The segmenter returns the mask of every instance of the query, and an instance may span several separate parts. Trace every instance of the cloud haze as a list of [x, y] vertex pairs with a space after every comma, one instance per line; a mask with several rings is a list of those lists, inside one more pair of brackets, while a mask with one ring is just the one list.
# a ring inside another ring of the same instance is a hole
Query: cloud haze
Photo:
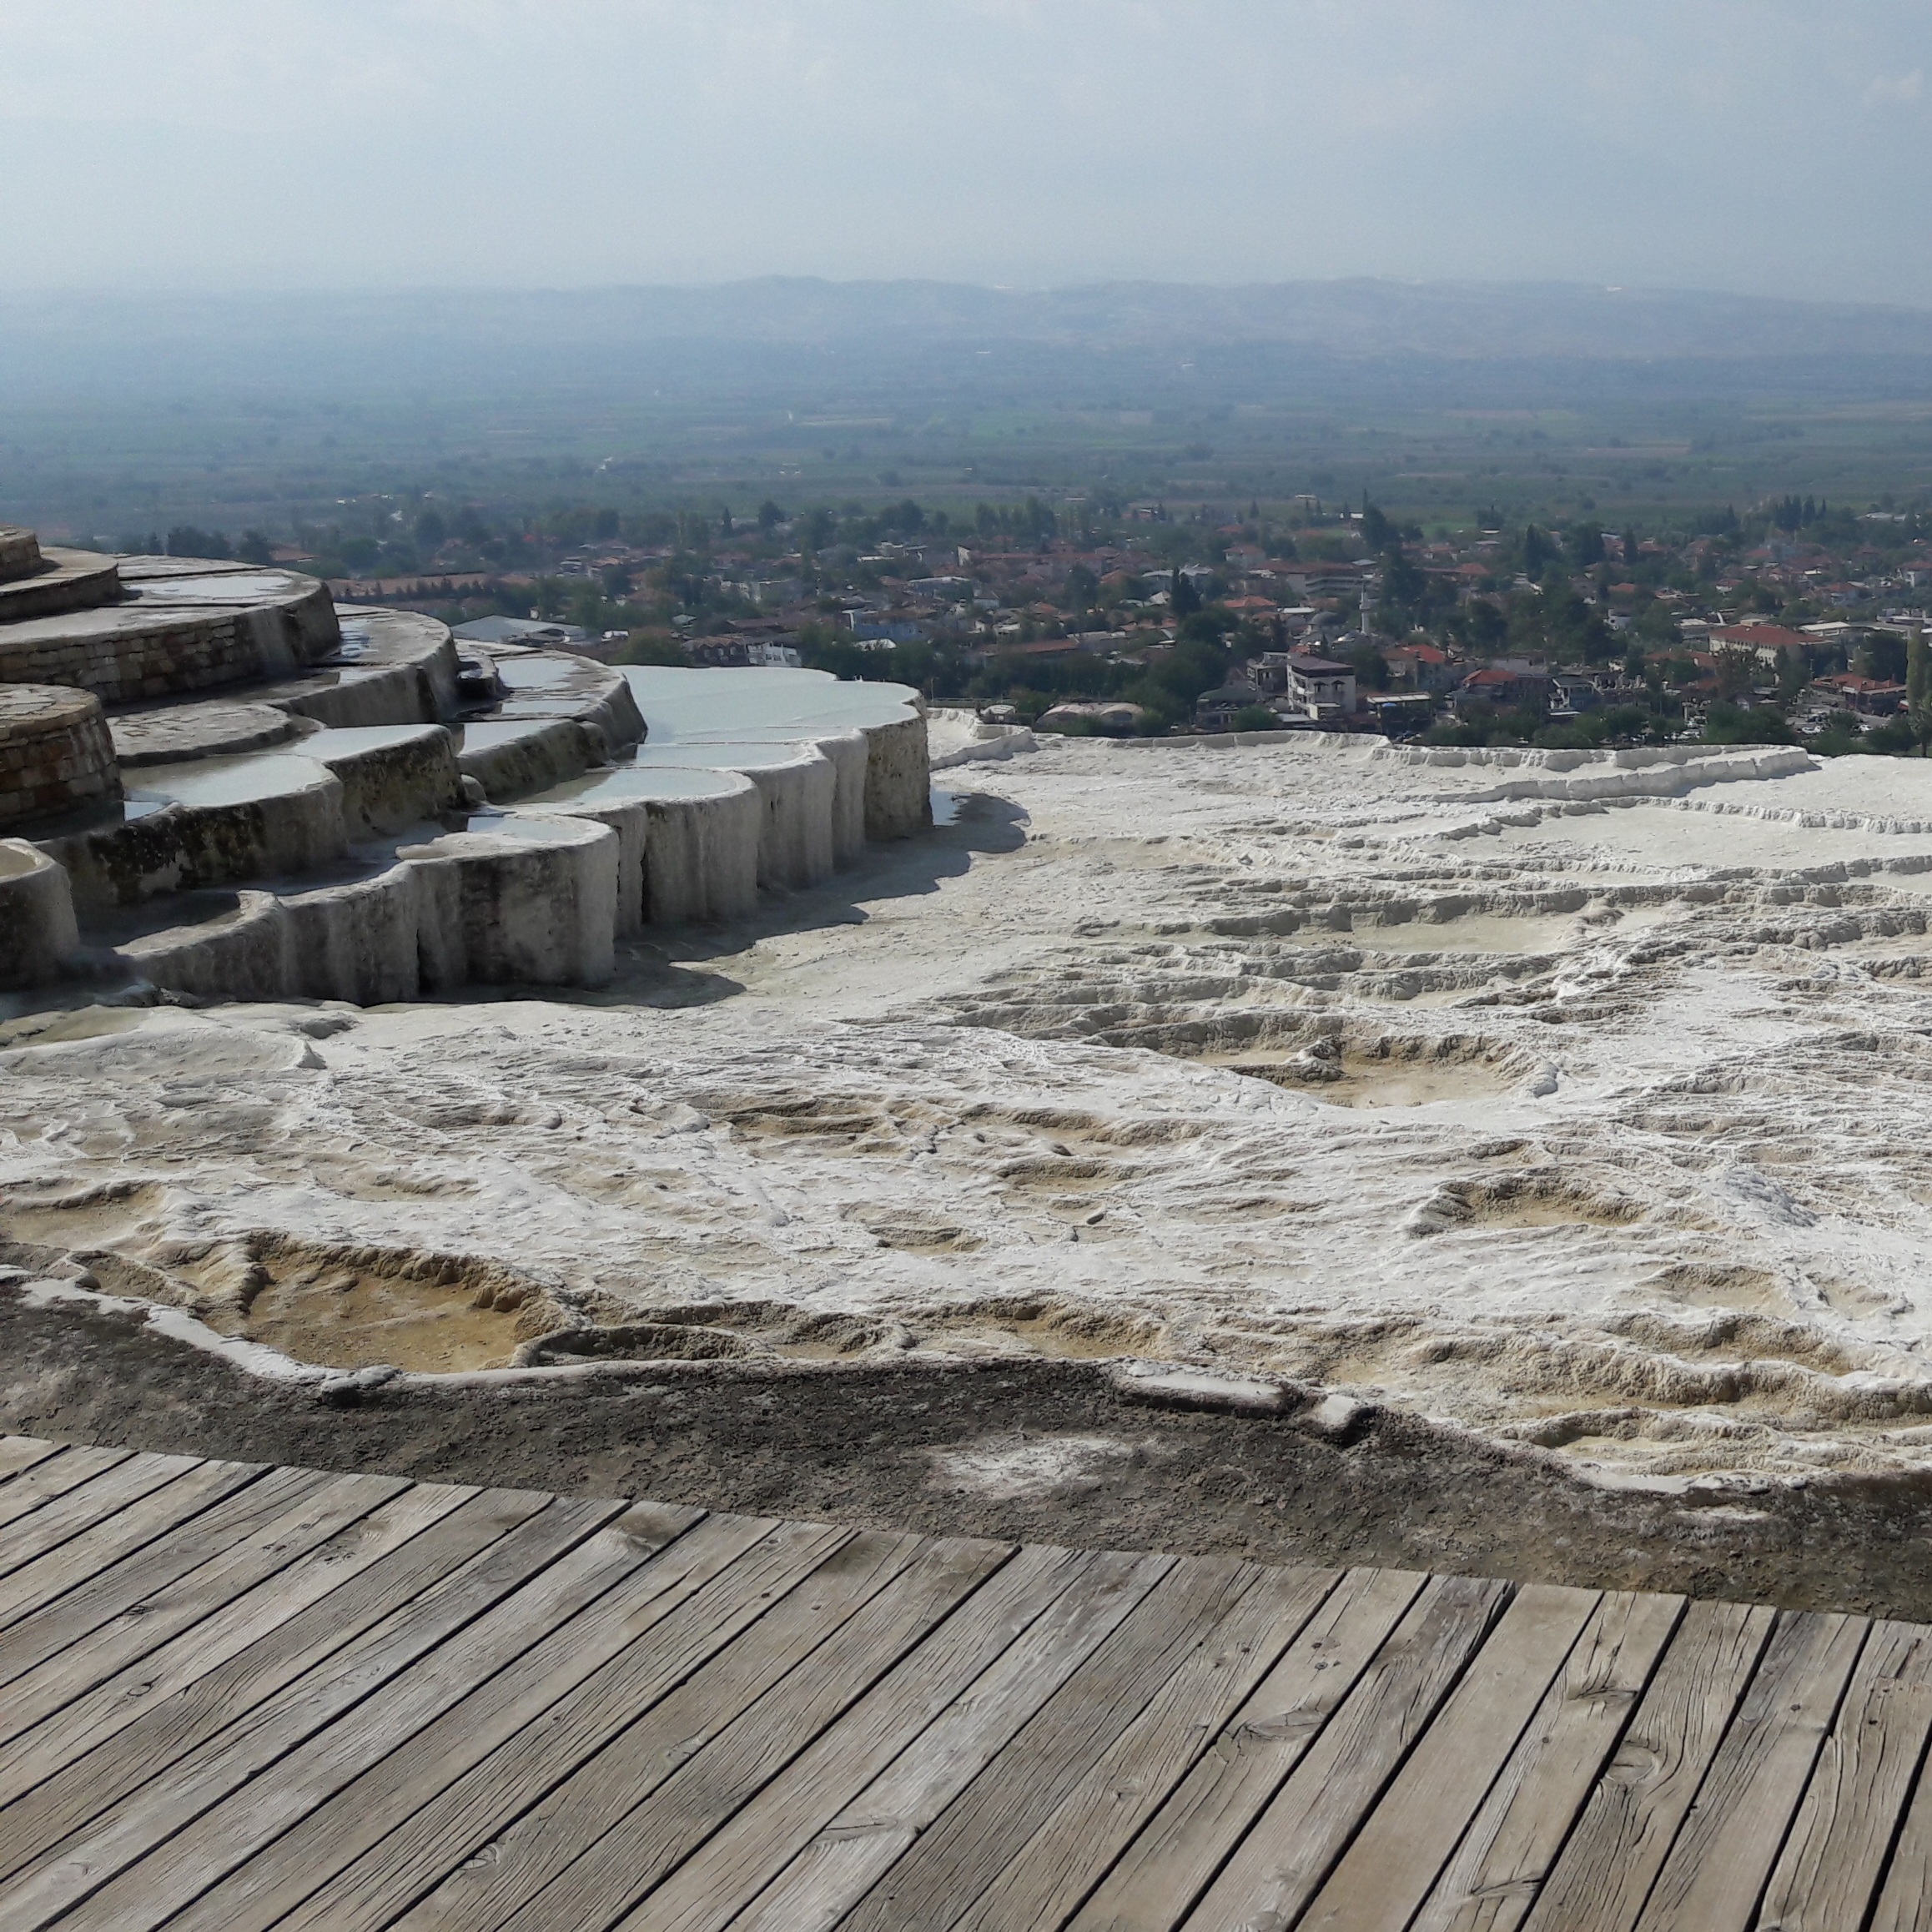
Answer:
[[0, 0], [7, 112], [0, 124], [0, 286], [571, 285], [794, 274], [951, 278], [1044, 284], [1121, 275], [1229, 281], [1345, 275], [1577, 279], [1932, 302], [1926, 209], [1932, 207], [1932, 10], [1905, 0]]

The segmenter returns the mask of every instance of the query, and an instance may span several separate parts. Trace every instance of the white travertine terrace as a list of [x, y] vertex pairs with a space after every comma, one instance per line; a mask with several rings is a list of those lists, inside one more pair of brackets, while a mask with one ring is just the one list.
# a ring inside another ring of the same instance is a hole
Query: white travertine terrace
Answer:
[[[1748, 1510], [1752, 1485], [1932, 1470], [1932, 762], [1693, 750], [1643, 760], [1411, 759], [1369, 741], [1274, 735], [1260, 743], [1062, 742], [957, 767], [933, 839], [882, 852], [791, 912], [655, 948], [596, 1000], [463, 998], [476, 928], [419, 858], [316, 874], [307, 890], [210, 889], [208, 991], [292, 974], [284, 1000], [366, 975], [360, 1011], [286, 1004], [31, 1016], [0, 1043], [0, 1071], [26, 1132], [0, 1145], [10, 1228], [235, 1336], [333, 1369], [541, 1376], [597, 1357], [769, 1364], [1119, 1356], [1426, 1416], [1607, 1482], [1658, 1484]], [[558, 951], [513, 970], [594, 977], [601, 964], [581, 908], [619, 899], [644, 829], [636, 917], [672, 878], [651, 841], [725, 831], [754, 865], [762, 797], [750, 777], [643, 763], [585, 776], [505, 812], [576, 843], [576, 894], [546, 905]], [[455, 1290], [421, 1289], [418, 1321], [356, 1327], [331, 1297], [279, 1294], [257, 1321], [234, 1283], [277, 1241], [386, 1257], [464, 1256], [469, 1278], [527, 1280], [531, 1296], [487, 1333], [444, 1318]], [[420, 840], [491, 846], [498, 904], [526, 889], [501, 833]], [[936, 744], [1004, 744], [939, 721]], [[1523, 778], [1561, 786], [1552, 796], [1497, 797]]]
[[[867, 840], [902, 837], [929, 823], [923, 722], [914, 695], [894, 687], [843, 687], [820, 673], [628, 673], [571, 654], [492, 647], [495, 696], [465, 703], [447, 627], [415, 613], [332, 606], [321, 585], [287, 570], [191, 560], [43, 552], [30, 532], [0, 530], [0, 831], [19, 833], [38, 856], [0, 874], [0, 984], [10, 993], [132, 980], [201, 997], [399, 999], [478, 983], [597, 985], [610, 977], [614, 944], [652, 926], [745, 916], [760, 885], [799, 890], [858, 862]], [[667, 744], [650, 741], [639, 692], [667, 694]]]

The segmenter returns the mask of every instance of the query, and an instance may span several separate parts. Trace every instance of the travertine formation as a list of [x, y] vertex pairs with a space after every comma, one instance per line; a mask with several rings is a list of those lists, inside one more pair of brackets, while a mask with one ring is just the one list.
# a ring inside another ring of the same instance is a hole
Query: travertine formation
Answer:
[[[814, 884], [857, 858], [866, 837], [897, 837], [928, 823], [923, 722], [915, 707], [891, 697], [863, 731], [801, 719], [773, 727], [766, 701], [744, 742], [639, 749], [649, 729], [626, 673], [569, 654], [484, 647], [465, 675], [446, 626], [411, 612], [335, 608], [321, 585], [288, 571], [226, 563], [43, 551], [30, 532], [0, 531], [0, 834], [17, 834], [0, 878], [0, 984], [9, 989], [133, 982], [206, 998], [395, 999], [485, 982], [597, 985], [611, 974], [614, 944], [652, 924], [743, 914], [757, 887]], [[707, 673], [710, 708], [728, 721], [742, 679], [762, 673]], [[822, 709], [829, 681], [809, 673], [792, 708]]]
[[[1932, 1141], [1932, 764], [1693, 750], [1649, 759], [1411, 758], [1370, 741], [1309, 737], [1254, 744], [1066, 742], [958, 768], [939, 830], [722, 932], [661, 934], [596, 1004], [515, 998], [368, 1012], [284, 1004], [22, 1020], [1, 1044], [0, 1186], [13, 1240], [229, 1336], [340, 1370], [544, 1377], [610, 1357], [770, 1363], [1119, 1355], [1261, 1389], [1272, 1381], [1432, 1417], [1592, 1476], [1676, 1486], [1713, 1505], [1712, 1534], [1761, 1482], [1925, 1472], [1932, 1450], [1929, 1145]], [[489, 951], [528, 877], [502, 839], [523, 808], [425, 839], [402, 885], [385, 872], [232, 904], [227, 943], [295, 994], [326, 984], [350, 926], [415, 934], [420, 984], [511, 970]], [[641, 764], [592, 777], [532, 812], [585, 866], [556, 927], [575, 948], [604, 904], [586, 857], [602, 837], [634, 851], [672, 828], [623, 794], [674, 776]], [[357, 1255], [382, 1298], [333, 1293], [294, 1255]], [[736, 809], [752, 849], [765, 798], [748, 776], [694, 801]], [[368, 1003], [405, 997], [418, 980], [370, 980]]]
[[120, 797], [121, 782], [114, 747], [99, 699], [88, 692], [40, 685], [0, 685], [0, 830], [58, 816]]

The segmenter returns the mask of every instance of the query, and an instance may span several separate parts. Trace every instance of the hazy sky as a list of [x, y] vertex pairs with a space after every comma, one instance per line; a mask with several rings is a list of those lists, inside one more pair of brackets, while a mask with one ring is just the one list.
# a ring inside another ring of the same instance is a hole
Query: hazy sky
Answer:
[[710, 280], [769, 273], [934, 277], [1041, 284], [1121, 276], [1229, 281], [1342, 275], [1583, 279], [1932, 302], [1932, 5], [1919, 0], [0, 0], [0, 287], [435, 284], [516, 284]]

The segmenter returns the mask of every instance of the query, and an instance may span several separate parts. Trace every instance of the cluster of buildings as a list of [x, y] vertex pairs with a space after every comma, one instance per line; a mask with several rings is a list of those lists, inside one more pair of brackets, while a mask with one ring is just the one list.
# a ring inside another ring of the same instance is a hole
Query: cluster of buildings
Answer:
[[[1775, 701], [1800, 728], [1824, 729], [1834, 717], [1884, 718], [1904, 702], [1903, 640], [1932, 600], [1932, 539], [1900, 514], [1839, 512], [1829, 528], [1780, 529], [1774, 511], [1756, 542], [1738, 529], [1671, 542], [1617, 531], [1472, 534], [1458, 541], [1396, 536], [1371, 512], [1341, 516], [1275, 543], [1254, 523], [1155, 531], [1121, 521], [1109, 537], [1040, 532], [842, 541], [869, 525], [813, 518], [740, 528], [704, 548], [601, 540], [564, 555], [547, 576], [672, 633], [691, 663], [721, 667], [824, 662], [827, 641], [878, 659], [883, 675], [903, 674], [911, 647], [953, 694], [1120, 692], [1185, 645], [1187, 616], [1209, 606], [1238, 651], [1225, 682], [1200, 693], [1182, 728], [1323, 727], [1412, 733], [1449, 717], [1528, 713], [1557, 723], [1610, 704], [1647, 703], [1695, 728], [1710, 702]], [[485, 625], [533, 626], [526, 641], [614, 658], [626, 654], [633, 632], [532, 618], [483, 619]], [[1146, 722], [1124, 698], [1069, 696], [1038, 722], [1079, 728], [1130, 729]], [[1567, 588], [1590, 619], [1586, 647], [1535, 621], [1539, 603]]]

